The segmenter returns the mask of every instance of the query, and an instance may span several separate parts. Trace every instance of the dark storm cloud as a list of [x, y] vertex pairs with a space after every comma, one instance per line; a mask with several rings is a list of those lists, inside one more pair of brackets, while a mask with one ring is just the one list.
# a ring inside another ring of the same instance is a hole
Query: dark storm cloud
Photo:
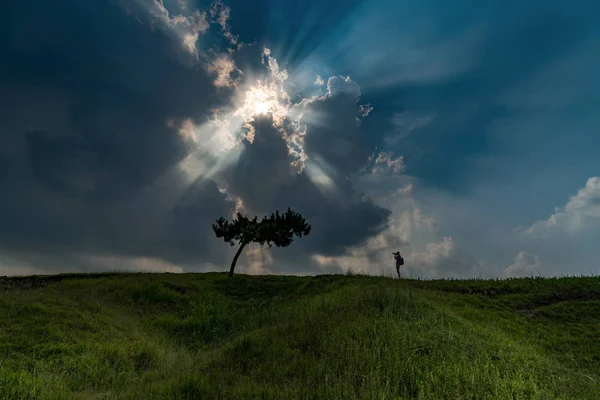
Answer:
[[209, 221], [228, 212], [231, 206], [213, 182], [196, 183], [190, 187], [176, 166], [190, 151], [189, 144], [166, 123], [169, 118], [187, 117], [202, 120], [212, 108], [224, 103], [226, 92], [217, 93], [212, 84], [213, 78], [190, 61], [190, 57], [173, 38], [149, 26], [114, 3], [63, 2], [60, 8], [49, 2], [13, 2], [4, 16], [0, 52], [3, 61], [0, 67], [0, 193], [0, 250], [24, 255], [34, 252], [119, 255], [157, 257], [180, 263], [223, 260], [223, 252], [211, 251]]
[[[306, 153], [318, 159], [332, 183], [325, 189], [304, 172], [299, 174], [282, 136], [269, 119], [255, 122], [255, 142], [243, 141], [240, 159], [219, 176], [221, 190], [213, 180], [189, 179], [185, 158], [201, 147], [193, 157], [204, 157], [202, 146], [179, 132], [179, 123], [188, 119], [198, 126], [231, 100], [232, 87], [215, 87], [215, 73], [206, 71], [211, 58], [221, 56], [231, 37], [218, 36], [212, 28], [200, 33], [196, 55], [172, 29], [173, 20], [145, 9], [155, 3], [131, 1], [91, 3], [68, 0], [59, 7], [45, 1], [13, 2], [2, 17], [0, 86], [0, 254], [15, 267], [21, 260], [24, 270], [49, 271], [118, 269], [121, 262], [148, 267], [146, 259], [160, 260], [190, 268], [226, 264], [232, 249], [216, 240], [210, 226], [217, 217], [231, 215], [236, 195], [241, 198], [248, 211], [262, 214], [291, 207], [303, 213], [313, 226], [313, 234], [282, 253], [275, 251], [275, 270], [317, 271], [320, 265], [310, 258], [310, 254], [341, 255], [347, 246], [358, 245], [384, 228], [391, 213], [355, 191], [346, 176], [362, 167], [371, 153], [357, 124], [359, 88], [355, 83], [338, 77], [332, 81], [331, 96], [313, 100], [306, 112], [325, 119], [318, 123], [307, 120]], [[229, 55], [239, 69], [268, 76], [262, 46], [245, 44]], [[301, 262], [278, 266], [293, 257]], [[310, 40], [295, 49], [303, 52]], [[205, 161], [216, 162], [214, 154]]]
[[272, 118], [268, 116], [256, 119], [252, 126], [255, 131], [255, 135], [252, 142], [245, 138], [242, 143], [243, 149], [238, 160], [231, 168], [224, 172], [224, 176], [227, 183], [228, 191], [232, 194], [243, 198], [244, 204], [251, 209], [267, 212], [276, 206], [276, 195], [284, 190], [296, 177], [296, 172], [291, 164], [294, 160], [288, 152], [288, 148], [280, 130], [274, 127]]
[[322, 98], [311, 102], [307, 107], [305, 121], [307, 128], [307, 132], [305, 140], [305, 151], [308, 156], [314, 158], [323, 158], [344, 176], [357, 171], [366, 165], [373, 150], [368, 144], [365, 133], [360, 127], [357, 118], [358, 113], [357, 102], [360, 96], [360, 87], [350, 79], [338, 76], [329, 79], [327, 84], [328, 94]]

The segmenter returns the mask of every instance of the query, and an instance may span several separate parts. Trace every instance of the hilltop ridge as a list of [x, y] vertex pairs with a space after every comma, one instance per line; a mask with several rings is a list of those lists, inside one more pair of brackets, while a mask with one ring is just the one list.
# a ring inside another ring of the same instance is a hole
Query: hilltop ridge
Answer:
[[533, 278], [502, 280], [403, 280], [365, 276], [322, 275], [313, 277], [236, 275], [232, 280], [220, 273], [188, 274], [131, 274], [110, 273], [100, 274], [0, 278], [0, 399], [27, 398], [188, 399], [337, 399], [507, 399], [595, 399], [600, 391], [600, 277]]

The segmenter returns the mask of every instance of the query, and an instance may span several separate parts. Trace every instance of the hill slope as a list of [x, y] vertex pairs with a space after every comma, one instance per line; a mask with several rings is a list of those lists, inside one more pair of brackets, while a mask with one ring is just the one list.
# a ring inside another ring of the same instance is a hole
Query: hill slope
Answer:
[[174, 275], [128, 274], [77, 275], [0, 279], [0, 399], [38, 398], [151, 399], [339, 399], [600, 399], [600, 278], [527, 279], [503, 281], [414, 281], [358, 276], [281, 277], [277, 276], [237, 276], [229, 280], [224, 273]]

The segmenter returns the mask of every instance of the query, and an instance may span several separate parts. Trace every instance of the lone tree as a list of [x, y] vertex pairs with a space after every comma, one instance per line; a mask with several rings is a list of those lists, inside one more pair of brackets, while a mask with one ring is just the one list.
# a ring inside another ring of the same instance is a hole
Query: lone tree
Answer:
[[288, 247], [293, 241], [293, 235], [300, 237], [310, 234], [311, 228], [300, 214], [288, 208], [286, 212], [281, 214], [277, 211], [269, 216], [265, 216], [260, 222], [256, 217], [250, 219], [238, 213], [231, 223], [221, 216], [212, 227], [218, 239], [221, 238], [232, 246], [237, 242], [240, 246], [232, 261], [229, 274], [229, 278], [233, 276], [236, 263], [242, 251], [246, 245], [252, 242], [262, 245], [267, 244], [271, 248], [273, 244], [278, 247]]

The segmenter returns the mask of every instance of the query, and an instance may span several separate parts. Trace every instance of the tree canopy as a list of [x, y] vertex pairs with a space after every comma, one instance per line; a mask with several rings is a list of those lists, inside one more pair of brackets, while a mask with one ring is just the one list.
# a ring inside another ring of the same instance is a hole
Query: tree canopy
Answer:
[[233, 246], [237, 243], [241, 246], [233, 259], [230, 271], [229, 276], [233, 276], [235, 265], [239, 256], [246, 245], [253, 242], [262, 245], [267, 244], [270, 248], [274, 245], [277, 247], [288, 247], [293, 241], [295, 236], [300, 237], [308, 235], [311, 231], [311, 227], [306, 221], [302, 215], [288, 208], [285, 213], [276, 212], [264, 217], [259, 221], [257, 217], [250, 219], [239, 212], [231, 222], [222, 217], [212, 226], [217, 238], [223, 238], [223, 240]]

